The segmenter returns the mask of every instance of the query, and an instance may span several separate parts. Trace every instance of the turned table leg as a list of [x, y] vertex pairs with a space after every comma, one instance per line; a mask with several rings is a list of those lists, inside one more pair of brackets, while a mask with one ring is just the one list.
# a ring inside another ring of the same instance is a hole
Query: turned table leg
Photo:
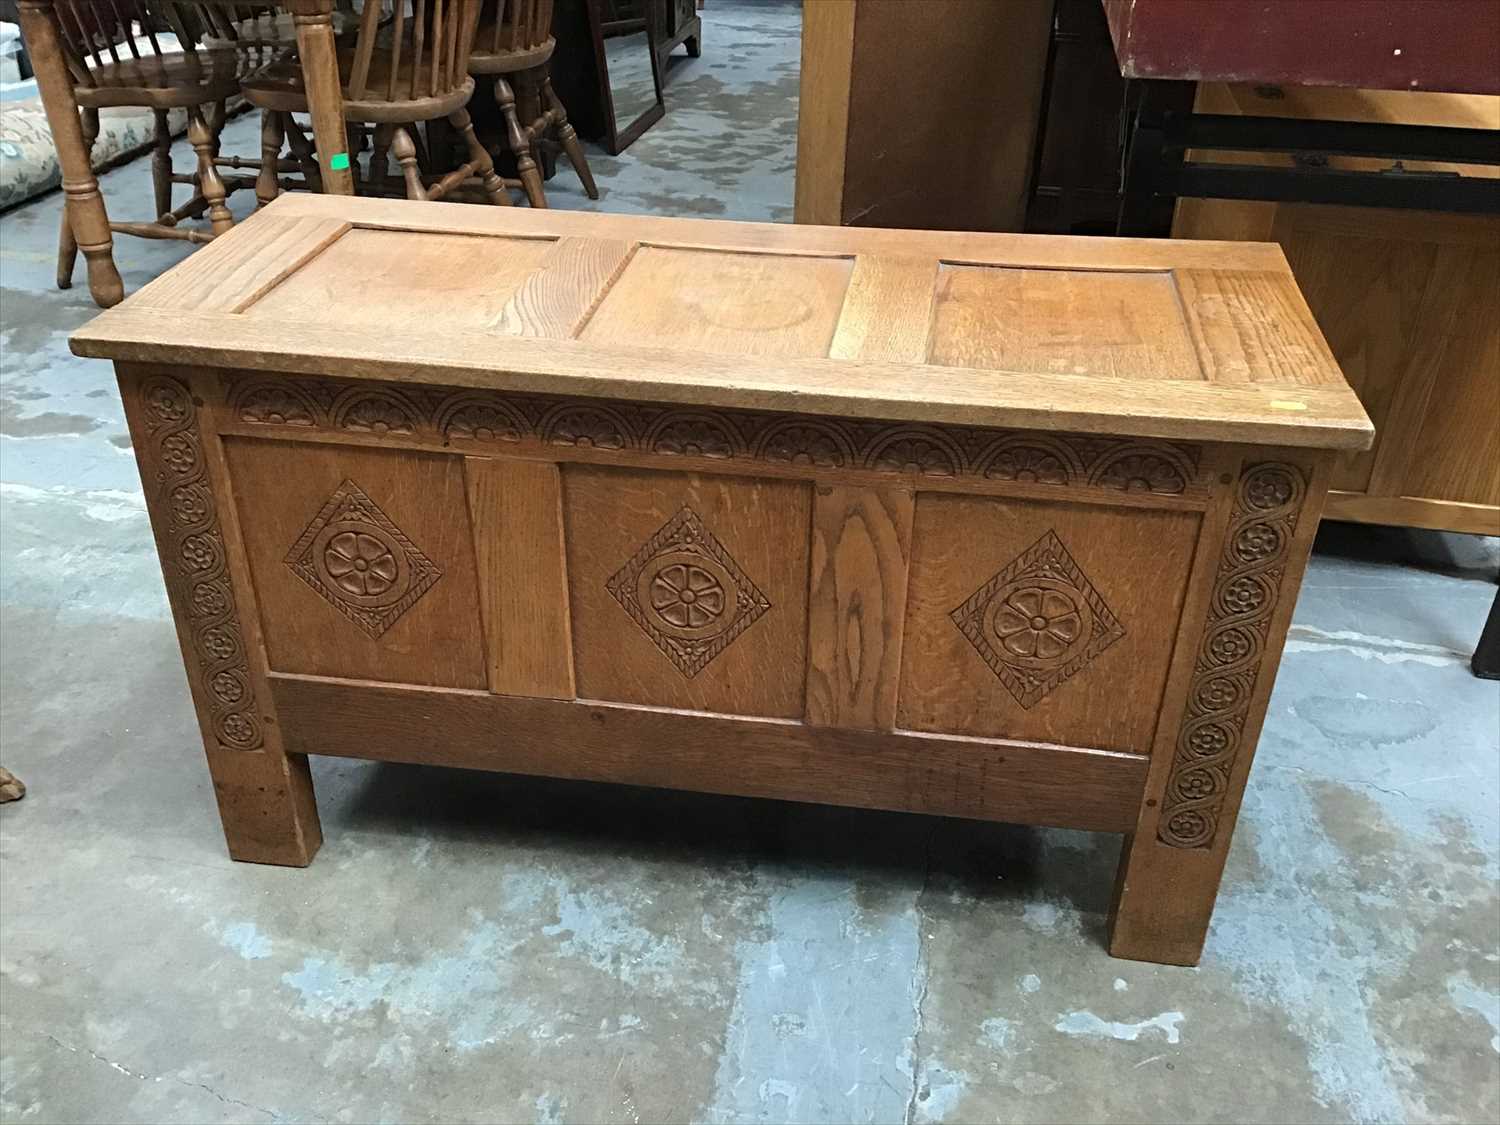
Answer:
[[1137, 826], [1125, 842], [1111, 915], [1109, 949], [1116, 957], [1192, 966], [1200, 957], [1285, 636], [1321, 512], [1328, 464], [1250, 459], [1237, 466], [1237, 475], [1226, 474], [1227, 494], [1206, 517], [1187, 604]]
[[108, 217], [83, 134], [78, 108], [58, 37], [52, 0], [19, 0], [18, 15], [61, 168], [67, 222], [77, 246], [85, 256], [91, 295], [100, 307], [110, 307], [122, 301], [125, 288], [112, 256], [113, 245]]
[[221, 446], [205, 404], [217, 397], [210, 376], [181, 377], [119, 366], [121, 392], [205, 748], [230, 856], [236, 860], [298, 866], [309, 864], [322, 838], [306, 756], [285, 754], [268, 684], [253, 587], [247, 571]]

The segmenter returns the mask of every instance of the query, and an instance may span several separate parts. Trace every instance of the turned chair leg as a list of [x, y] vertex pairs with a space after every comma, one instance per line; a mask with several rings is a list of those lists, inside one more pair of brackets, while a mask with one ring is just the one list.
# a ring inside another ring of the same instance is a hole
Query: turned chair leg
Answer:
[[492, 157], [477, 138], [470, 116], [466, 109], [461, 108], [449, 115], [448, 120], [461, 135], [467, 148], [469, 159], [490, 201], [496, 205], [507, 206], [511, 204], [503, 179], [496, 173]]
[[[78, 246], [69, 218], [66, 197], [60, 220], [59, 241], [56, 281], [58, 289], [70, 289], [72, 284], [72, 275], [76, 261]], [[96, 109], [83, 108], [79, 112], [83, 139], [84, 163], [91, 166], [92, 150], [100, 130], [99, 115]]]
[[170, 213], [172, 209], [173, 172], [171, 154], [172, 138], [168, 111], [164, 109], [154, 109], [154, 125], [152, 167], [155, 209], [158, 218]]
[[588, 197], [596, 201], [600, 195], [582, 147], [574, 129], [568, 121], [563, 104], [553, 88], [549, 74], [543, 78], [542, 91], [547, 107], [548, 115], [554, 124], [559, 140], [583, 186]]
[[261, 166], [256, 178], [255, 187], [258, 208], [263, 207], [274, 201], [280, 194], [279, 166], [281, 150], [285, 132], [282, 115], [279, 111], [267, 109], [262, 111], [261, 134]]
[[299, 165], [309, 189], [315, 192], [322, 192], [321, 173], [312, 143], [301, 126], [291, 114], [285, 114], [283, 118], [286, 140], [293, 157]]
[[496, 80], [496, 98], [505, 120], [509, 145], [515, 155], [519, 175], [531, 206], [541, 208], [547, 207], [547, 203], [540, 174], [532, 154], [531, 140], [527, 131], [522, 129], [517, 116], [515, 95], [509, 83], [503, 77]]
[[376, 124], [371, 141], [371, 153], [367, 178], [367, 182], [372, 192], [377, 193], [389, 177], [389, 154], [396, 125], [388, 123]]
[[227, 232], [233, 225], [232, 215], [225, 204], [226, 188], [214, 162], [214, 142], [212, 132], [199, 107], [189, 108], [188, 140], [197, 155], [198, 166], [197, 175], [199, 189], [207, 204], [206, 210], [214, 236]]
[[423, 185], [415, 145], [405, 127], [394, 127], [390, 143], [391, 149], [400, 167], [405, 180], [407, 195], [409, 199], [421, 201], [427, 198]]

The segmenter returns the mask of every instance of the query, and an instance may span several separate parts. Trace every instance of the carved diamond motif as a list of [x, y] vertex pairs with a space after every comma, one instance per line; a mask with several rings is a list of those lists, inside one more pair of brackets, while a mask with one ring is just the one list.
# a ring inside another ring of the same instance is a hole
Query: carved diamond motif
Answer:
[[301, 535], [283, 560], [302, 580], [374, 639], [379, 637], [443, 575], [353, 480], [345, 480]]
[[691, 680], [772, 606], [693, 510], [685, 506], [646, 542], [606, 584], [610, 593], [684, 676]]
[[1054, 533], [1049, 531], [949, 614], [954, 623], [1023, 708], [1029, 708], [1092, 661], [1100, 653], [1124, 636], [1126, 631]]

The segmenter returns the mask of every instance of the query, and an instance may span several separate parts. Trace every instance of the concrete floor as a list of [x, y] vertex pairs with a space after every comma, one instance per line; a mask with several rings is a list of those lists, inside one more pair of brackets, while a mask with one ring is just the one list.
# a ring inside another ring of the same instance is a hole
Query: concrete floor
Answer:
[[[7, 1122], [506, 1121], [564, 1122], [1497, 1121], [1500, 1104], [1500, 685], [1473, 680], [1465, 664], [1494, 588], [1500, 544], [1474, 538], [1329, 524], [1308, 573], [1203, 964], [1194, 971], [1110, 960], [1100, 944], [1119, 838], [334, 760], [313, 763], [327, 843], [307, 871], [235, 866], [225, 857], [119, 404], [108, 365], [71, 358], [64, 337], [93, 313], [84, 290], [51, 287], [57, 194], [0, 217], [0, 749], [32, 793], [0, 811], [0, 1119]], [[605, 208], [785, 219], [789, 211], [796, 94], [796, 10], [712, 3], [703, 60], [677, 68], [667, 117], [621, 159], [597, 158]], [[181, 255], [177, 246], [122, 239], [118, 255], [131, 290]], [[111, 206], [138, 213], [149, 197], [144, 161], [105, 178]], [[232, 124], [227, 150], [253, 151], [254, 122]], [[579, 202], [565, 168], [549, 189], [560, 206]]]

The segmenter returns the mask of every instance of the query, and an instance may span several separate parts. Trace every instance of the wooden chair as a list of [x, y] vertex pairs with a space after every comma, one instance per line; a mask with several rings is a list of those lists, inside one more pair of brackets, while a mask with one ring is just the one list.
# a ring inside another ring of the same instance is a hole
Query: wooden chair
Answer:
[[[211, 47], [206, 44], [204, 21], [196, 5], [162, 0], [56, 0], [52, 5], [55, 39], [69, 75], [82, 126], [82, 166], [87, 166], [100, 129], [100, 108], [130, 106], [150, 108], [154, 115], [154, 152], [152, 164], [155, 216], [152, 222], [109, 222], [109, 231], [151, 238], [207, 242], [233, 225], [225, 200], [231, 191], [252, 185], [252, 179], [220, 176], [218, 150], [226, 100], [237, 93], [241, 76], [266, 62], [269, 54], [259, 49], [247, 52], [230, 42]], [[187, 111], [188, 139], [198, 159], [193, 174], [173, 171], [169, 113], [176, 108]], [[69, 289], [79, 245], [65, 208], [61, 223], [57, 269], [57, 286]], [[173, 186], [188, 183], [194, 188], [192, 199], [174, 209], [172, 202]], [[211, 228], [208, 232], [179, 225], [206, 213]], [[180, 51], [163, 50], [159, 36], [169, 29], [176, 37]], [[65, 132], [56, 136], [58, 145], [71, 143]]]
[[[505, 119], [508, 141], [516, 157], [518, 173], [531, 206], [548, 206], [533, 150], [552, 133], [571, 161], [590, 199], [600, 198], [581, 145], [550, 80], [549, 63], [556, 43], [551, 33], [554, 0], [484, 0], [485, 11], [468, 63], [471, 74], [495, 78], [495, 95]], [[514, 90], [507, 76], [515, 78]]]
[[[382, 188], [388, 173], [387, 154], [397, 157], [409, 199], [440, 199], [470, 178], [478, 178], [489, 201], [499, 205], [510, 205], [506, 182], [496, 172], [491, 157], [477, 139], [466, 108], [474, 87], [465, 66], [478, 23], [481, 0], [392, 0], [388, 6], [378, 0], [366, 0], [355, 37], [338, 46], [338, 77], [346, 122], [374, 126], [368, 187]], [[290, 139], [294, 152], [307, 144], [290, 115], [309, 112], [302, 68], [279, 62], [241, 84], [245, 98], [263, 111], [261, 174], [255, 189], [262, 206], [278, 196], [281, 186], [276, 175], [266, 170], [277, 166], [284, 140]], [[470, 159], [432, 184], [424, 183], [411, 126], [444, 117], [463, 136]], [[332, 154], [321, 154], [317, 163], [337, 167]]]

